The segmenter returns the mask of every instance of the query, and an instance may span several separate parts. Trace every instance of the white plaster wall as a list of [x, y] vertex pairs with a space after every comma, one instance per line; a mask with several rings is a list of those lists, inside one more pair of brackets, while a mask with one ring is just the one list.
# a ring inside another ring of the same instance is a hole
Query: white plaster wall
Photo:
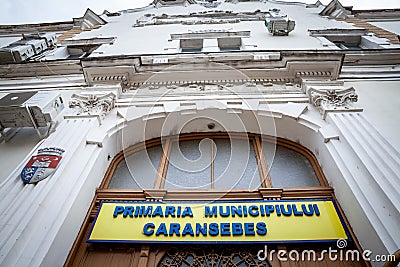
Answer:
[[357, 105], [362, 108], [364, 108], [364, 114], [367, 118], [378, 131], [395, 147], [397, 151], [400, 151], [400, 97], [399, 99], [400, 91], [400, 81], [391, 81], [357, 80], [352, 81], [346, 81], [344, 86], [353, 86], [359, 96]]
[[[274, 3], [266, 1], [264, 2], [240, 2], [235, 4], [229, 3], [223, 3], [216, 8], [208, 9], [200, 5], [194, 4], [186, 6], [175, 6], [154, 8], [150, 7], [143, 11], [124, 13], [118, 17], [112, 17], [108, 18], [109, 22], [101, 28], [86, 32], [82, 32], [72, 38], [77, 39], [100, 37], [116, 37], [115, 42], [111, 45], [103, 45], [92, 53], [89, 57], [94, 57], [110, 55], [155, 54], [174, 53], [179, 52], [179, 43], [175, 41], [169, 42], [170, 34], [175, 33], [188, 33], [192, 31], [213, 30], [246, 31], [251, 31], [251, 38], [243, 38], [243, 43], [247, 45], [245, 50], [280, 50], [284, 49], [293, 50], [321, 49], [322, 50], [332, 49], [333, 48], [325, 45], [320, 39], [310, 36], [308, 29], [333, 29], [337, 28], [354, 29], [355, 27], [351, 24], [322, 17], [318, 14], [321, 10], [322, 6], [318, 8], [306, 8], [306, 4], [296, 3]], [[156, 25], [140, 27], [133, 27], [137, 19], [146, 14], [153, 14], [160, 15], [165, 13], [169, 15], [178, 14], [188, 14], [196, 12], [207, 12], [220, 10], [238, 12], [253, 12], [258, 9], [262, 11], [267, 11], [275, 8], [280, 9], [282, 13], [287, 15], [296, 22], [296, 28], [287, 36], [274, 36], [270, 34], [264, 24], [264, 21], [242, 21], [239, 23], [190, 25], [174, 24]], [[334, 45], [333, 49], [338, 49]]]
[[400, 35], [400, 21], [383, 21], [377, 22], [371, 21], [373, 22], [368, 22], [371, 24], [389, 31], [398, 34], [396, 35]]
[[40, 139], [37, 133], [34, 128], [20, 128], [10, 132], [9, 131], [8, 136], [10, 140], [6, 142], [0, 142], [0, 185], [11, 173], [23, 160], [30, 151], [39, 143]]

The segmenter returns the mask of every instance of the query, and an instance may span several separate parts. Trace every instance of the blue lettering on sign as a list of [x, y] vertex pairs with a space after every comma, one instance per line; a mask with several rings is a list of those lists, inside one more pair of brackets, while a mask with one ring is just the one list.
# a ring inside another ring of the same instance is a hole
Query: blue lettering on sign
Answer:
[[283, 215], [286, 216], [290, 216], [292, 212], [292, 208], [291, 205], [288, 204], [287, 206], [287, 210], [285, 210], [285, 206], [284, 205], [280, 205], [280, 209], [281, 209]]
[[209, 206], [205, 206], [205, 215], [206, 219], [208, 217], [217, 217], [217, 208], [218, 207], [214, 206], [212, 208], [211, 210]]
[[260, 210], [261, 216], [265, 217], [263, 216], [265, 216], [264, 207], [263, 205], [260, 205]]
[[[204, 218], [219, 217], [247, 217], [248, 215], [252, 217], [259, 217], [270, 216], [274, 213], [278, 216], [284, 215], [285, 216], [312, 216], [314, 215], [319, 216], [320, 212], [317, 204], [303, 204], [299, 207], [294, 204], [278, 204], [274, 205], [269, 204], [265, 205], [252, 205], [248, 206], [244, 205], [232, 206], [205, 206], [204, 211]], [[171, 217], [175, 218], [194, 217], [191, 206], [181, 207], [183, 206], [165, 206], [159, 205], [155, 206], [149, 205], [142, 205], [140, 206], [117, 206], [114, 208], [113, 217], [117, 217], [120, 215], [125, 218], [128, 217], [132, 218], [135, 217]]]
[[203, 226], [199, 223], [196, 223], [196, 236], [199, 236], [200, 234], [200, 232], [203, 236], [207, 236], [207, 223], [204, 223]]
[[265, 214], [268, 216], [270, 216], [271, 213], [274, 212], [274, 206], [272, 205], [265, 205]]
[[165, 217], [168, 217], [170, 215], [173, 217], [175, 217], [175, 207], [173, 206], [166, 206], [165, 215]]
[[260, 235], [266, 235], [267, 233], [267, 228], [265, 223], [263, 222], [258, 222], [256, 225], [257, 230], [257, 234]]
[[212, 236], [217, 236], [219, 233], [218, 224], [216, 223], [211, 223], [209, 226], [209, 234]]
[[293, 214], [296, 216], [302, 216], [303, 214], [303, 212], [297, 210], [297, 208], [295, 204], [292, 205], [293, 209]]
[[245, 232], [245, 236], [246, 235], [254, 236], [255, 235], [254, 228], [254, 223], [244, 223]]
[[159, 236], [161, 234], [165, 235], [163, 236], [168, 236], [167, 229], [165, 223], [161, 223], [157, 230], [156, 235], [157, 236]]
[[281, 211], [279, 205], [276, 205], [275, 208], [277, 216], [281, 216]]
[[149, 236], [153, 234], [154, 232], [155, 225], [152, 223], [146, 223], [143, 228], [143, 231], [145, 235]]
[[259, 216], [259, 214], [258, 207], [254, 205], [253, 205], [249, 207], [248, 211], [250, 215], [250, 216], [255, 217]]
[[161, 206], [157, 206], [152, 215], [154, 217], [158, 216], [163, 217], [163, 211]]
[[181, 206], [178, 206], [177, 209], [177, 217], [179, 218], [181, 215]]
[[190, 207], [185, 207], [184, 211], [182, 213], [182, 217], [187, 217], [185, 216], [193, 217], [193, 215], [192, 211]]
[[312, 216], [314, 212], [312, 204], [309, 204], [308, 207], [309, 210], [307, 210], [307, 208], [305, 204], [303, 204], [301, 205], [303, 213], [307, 216]]
[[221, 217], [226, 217], [230, 216], [230, 206], [225, 206], [225, 212], [224, 210], [224, 206], [219, 206], [219, 213]]
[[237, 206], [239, 207], [233, 206], [231, 208], [232, 217], [235, 217], [235, 215], [239, 215], [237, 216], [241, 217], [243, 216], [242, 207], [243, 206]]
[[190, 223], [187, 223], [184, 228], [182, 232], [182, 236], [184, 236], [188, 234], [192, 236], [194, 236], [193, 228], [192, 227]]
[[156, 236], [162, 235], [167, 236], [184, 236], [188, 235], [193, 236], [201, 236], [199, 235], [207, 236], [208, 234], [211, 236], [219, 236], [217, 235], [226, 236], [241, 236], [239, 235], [253, 236], [256, 234], [262, 236], [267, 234], [267, 225], [263, 222], [259, 222], [255, 225], [252, 223], [244, 223], [244, 224], [236, 222], [237, 223], [211, 223], [207, 225], [207, 223], [201, 224], [197, 222], [194, 226], [190, 223], [186, 223], [182, 230], [181, 223], [169, 223], [171, 224], [162, 223], [158, 226], [155, 232], [156, 227], [154, 223], [150, 222], [145, 224], [143, 228], [143, 232], [146, 236], [150, 236], [154, 234], [154, 232]]
[[316, 215], [319, 216], [320, 214], [318, 207], [318, 205], [317, 204], [313, 204], [313, 207]]
[[125, 209], [123, 213], [123, 216], [124, 218], [128, 216], [129, 214], [129, 217], [133, 217], [133, 213], [132, 215], [134, 208], [133, 206], [128, 206], [126, 207], [125, 208]]
[[180, 236], [180, 224], [178, 223], [171, 223], [170, 225], [169, 236], [173, 236], [174, 232], [177, 236]]
[[[136, 217], [151, 217], [152, 211], [153, 206], [148, 206], [146, 209], [146, 206], [136, 206], [136, 209], [134, 215]], [[129, 207], [128, 205], [125, 209], [124, 216], [126, 211]], [[133, 212], [133, 208], [132, 206], [132, 210]], [[132, 217], [131, 215], [130, 217]]]
[[122, 206], [116, 206], [114, 210], [113, 217], [117, 217], [119, 215], [117, 214], [122, 214], [124, 211], [124, 207]]
[[[267, 226], [265, 222], [259, 222], [255, 223], [251, 222], [235, 222], [231, 223], [227, 222], [215, 223], [216, 222], [206, 223], [185, 223], [184, 225], [177, 222], [171, 223], [161, 223], [157, 225], [152, 222], [148, 222], [143, 227], [143, 234], [147, 236], [155, 235], [174, 236], [239, 236], [243, 235], [248, 236], [252, 236], [256, 235], [263, 236], [267, 235]], [[204, 206], [204, 218], [227, 217], [244, 217], [248, 216], [255, 217], [262, 217], [274, 215], [276, 216], [300, 216], [320, 216], [320, 211], [317, 204], [302, 204], [298, 206], [295, 204], [263, 204], [259, 205], [253, 204], [248, 206], [244, 205], [228, 205]], [[138, 205], [128, 206], [119, 205], [114, 207], [113, 216], [115, 219], [119, 216], [123, 218], [152, 217], [170, 217], [177, 218], [194, 217], [191, 206]]]
[[221, 236], [228, 236], [232, 235], [230, 233], [230, 224], [228, 223], [221, 223], [220, 226], [221, 230], [220, 230], [221, 232]]
[[232, 233], [234, 236], [237, 235], [243, 235], [243, 231], [242, 224], [240, 223], [232, 223]]

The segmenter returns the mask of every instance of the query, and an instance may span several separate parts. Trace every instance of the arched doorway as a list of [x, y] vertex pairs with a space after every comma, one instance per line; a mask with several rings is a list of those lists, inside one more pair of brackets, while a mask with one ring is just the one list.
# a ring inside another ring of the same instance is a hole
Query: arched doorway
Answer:
[[[192, 203], [216, 201], [252, 201], [256, 200], [273, 201], [308, 200], [313, 199], [332, 200], [336, 203], [333, 189], [329, 186], [315, 157], [307, 148], [288, 140], [250, 133], [215, 133], [192, 133], [153, 139], [132, 146], [116, 155], [110, 165], [92, 203], [91, 207], [66, 263], [66, 266], [219, 266], [217, 262], [224, 262], [231, 266], [285, 266], [276, 254], [261, 260], [257, 257], [257, 252], [264, 249], [263, 243], [256, 244], [249, 242], [222, 245], [217, 243], [204, 245], [189, 242], [190, 246], [182, 244], [171, 245], [154, 242], [149, 243], [131, 242], [109, 243], [105, 242], [87, 243], [87, 239], [102, 201], [159, 201], [167, 203]], [[302, 242], [277, 242], [268, 244], [268, 249], [276, 251], [290, 249], [299, 253], [312, 248], [315, 252], [315, 259], [306, 260], [308, 264], [332, 264], [327, 257], [317, 260], [333, 242], [306, 243]], [[349, 244], [346, 249], [359, 249], [354, 234], [349, 231]], [[345, 266], [364, 265], [363, 261], [342, 261]], [[347, 229], [351, 229], [339, 206], [337, 211]], [[301, 260], [293, 262], [296, 266], [305, 262]]]

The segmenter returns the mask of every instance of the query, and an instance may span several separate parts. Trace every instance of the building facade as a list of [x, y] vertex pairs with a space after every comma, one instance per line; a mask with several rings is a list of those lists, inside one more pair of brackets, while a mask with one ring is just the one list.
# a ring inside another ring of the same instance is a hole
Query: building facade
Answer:
[[156, 0], [147, 7], [97, 14], [88, 9], [82, 17], [68, 22], [0, 26], [0, 199], [0, 266], [303, 266], [383, 266], [395, 266], [399, 262], [400, 234], [400, 102], [398, 98], [400, 85], [400, 9], [370, 10], [353, 10], [334, 0], [329, 5], [273, 1], [234, 1]]

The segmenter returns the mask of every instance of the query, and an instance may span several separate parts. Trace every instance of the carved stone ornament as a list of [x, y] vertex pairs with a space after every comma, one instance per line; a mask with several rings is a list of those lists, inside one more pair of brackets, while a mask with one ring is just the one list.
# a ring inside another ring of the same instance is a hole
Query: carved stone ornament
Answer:
[[130, 89], [132, 85], [129, 81], [125, 76], [123, 76], [121, 81], [121, 85], [123, 92], [125, 92]]
[[355, 91], [356, 90], [352, 87], [340, 90], [333, 89], [331, 90], [321, 90], [313, 88], [310, 88], [307, 92], [309, 99], [310, 103], [311, 103], [323, 114], [325, 118], [327, 112], [344, 112], [353, 111], [355, 112], [362, 111], [362, 109], [354, 108], [353, 103], [358, 102], [358, 96]]
[[69, 103], [69, 107], [77, 110], [77, 115], [98, 115], [102, 118], [104, 118], [106, 114], [112, 110], [114, 106], [115, 100], [115, 96], [112, 92], [107, 94], [100, 95], [96, 94], [90, 94], [86, 95], [73, 94]]

